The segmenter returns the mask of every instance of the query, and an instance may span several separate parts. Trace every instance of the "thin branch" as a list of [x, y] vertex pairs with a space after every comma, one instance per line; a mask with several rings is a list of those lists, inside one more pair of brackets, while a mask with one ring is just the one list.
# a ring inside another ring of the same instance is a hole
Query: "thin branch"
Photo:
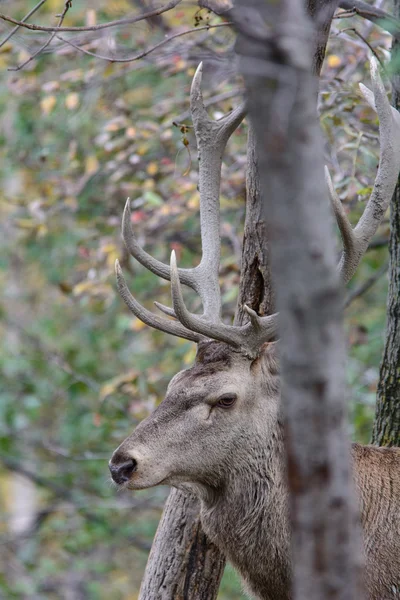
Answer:
[[383, 266], [372, 275], [364, 282], [360, 286], [350, 293], [348, 295], [345, 301], [344, 308], [348, 307], [354, 300], [363, 294], [371, 288], [387, 271], [389, 266], [389, 262], [388, 261], [383, 264]]
[[[243, 90], [237, 88], [235, 89], [220, 93], [210, 97], [204, 100], [204, 105], [206, 108], [212, 105], [223, 101], [243, 94]], [[180, 123], [184, 121], [190, 117], [190, 110], [186, 110], [175, 117], [173, 121]], [[166, 127], [170, 126], [169, 122]]]
[[3, 13], [0, 13], [0, 19], [5, 21], [34, 31], [51, 32], [59, 33], [66, 32], [78, 32], [97, 31], [116, 26], [131, 24], [156, 16], [170, 10], [179, 4], [183, 0], [172, 0], [171, 2], [157, 9], [152, 10], [142, 14], [128, 17], [93, 26], [71, 26], [67, 27], [55, 26], [42, 26], [17, 20]]
[[[40, 0], [40, 2], [27, 13], [23, 18], [21, 22], [23, 23], [42, 7], [41, 6], [48, 0]], [[16, 25], [6, 36], [0, 43], [0, 48], [18, 31], [21, 26], [22, 25]]]
[[358, 36], [366, 45], [367, 46], [378, 61], [383, 71], [386, 73], [385, 65], [379, 56], [376, 51], [368, 41], [356, 28], [352, 27], [349, 27], [342, 30], [338, 31], [337, 35], [341, 35], [343, 33], [347, 32], [351, 32]]
[[[16, 67], [11, 67], [6, 70], [10, 71], [18, 71], [23, 68], [33, 60], [47, 48], [52, 42], [56, 35], [55, 33], [52, 33], [48, 39], [38, 50], [22, 63]], [[68, 11], [72, 6], [72, 0], [65, 0], [63, 12], [59, 16], [58, 28], [61, 27], [66, 15]]]
[[233, 7], [233, 3], [229, 0], [198, 0], [198, 6], [201, 8], [207, 9], [213, 12], [217, 15], [221, 16], [228, 13]]
[[87, 50], [79, 46], [57, 34], [57, 38], [81, 52], [97, 59], [104, 60], [114, 63], [129, 63], [144, 58], [154, 51], [167, 44], [175, 39], [191, 33], [233, 25], [229, 22], [221, 23], [199, 27], [195, 27], [172, 35], [151, 47], [131, 57], [121, 58], [106, 56]]
[[345, 11], [336, 14], [334, 18], [336, 19], [347, 18], [357, 15], [370, 21], [385, 29], [397, 39], [400, 39], [400, 21], [382, 9], [372, 6], [361, 0], [339, 0], [339, 7]]

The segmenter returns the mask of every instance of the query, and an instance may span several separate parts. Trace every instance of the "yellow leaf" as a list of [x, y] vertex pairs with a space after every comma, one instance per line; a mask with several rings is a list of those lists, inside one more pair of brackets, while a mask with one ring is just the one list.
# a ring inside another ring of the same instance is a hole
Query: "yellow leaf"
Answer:
[[90, 281], [83, 281], [74, 286], [73, 291], [74, 296], [79, 296], [79, 295], [88, 291], [94, 287], [94, 282]]
[[130, 139], [134, 139], [136, 136], [136, 129], [133, 127], [128, 127], [126, 131], [126, 137]]
[[340, 57], [336, 55], [329, 55], [327, 59], [328, 66], [331, 67], [336, 67], [340, 66], [342, 61]]
[[51, 113], [55, 106], [57, 101], [55, 96], [53, 95], [49, 95], [42, 98], [40, 104], [43, 114], [47, 115]]
[[157, 174], [158, 170], [158, 166], [156, 162], [151, 162], [147, 167], [147, 173], [151, 176], [153, 176]]
[[99, 167], [99, 164], [97, 159], [95, 155], [90, 155], [86, 158], [85, 165], [85, 174], [90, 175], [98, 171]]
[[145, 323], [136, 318], [132, 321], [131, 328], [134, 331], [140, 331], [146, 327]]
[[145, 155], [148, 152], [149, 146], [148, 144], [143, 144], [137, 147], [136, 153], [141, 156]]
[[198, 194], [197, 193], [193, 195], [190, 198], [187, 203], [187, 207], [191, 210], [197, 210], [199, 207], [200, 203], [200, 199]]
[[47, 235], [48, 231], [48, 229], [46, 225], [44, 224], [40, 224], [37, 229], [37, 233], [38, 237], [44, 237]]
[[79, 103], [79, 96], [76, 92], [72, 92], [67, 95], [65, 100], [65, 104], [68, 110], [74, 110], [78, 107]]
[[36, 227], [36, 223], [30, 219], [18, 219], [16, 220], [16, 224], [19, 228], [26, 229], [35, 229]]
[[179, 59], [174, 65], [177, 70], [180, 70], [185, 68], [187, 63], [186, 62], [184, 59]]
[[142, 189], [149, 190], [150, 190], [154, 189], [155, 185], [155, 184], [154, 180], [150, 179], [146, 179], [146, 180], [143, 184]]

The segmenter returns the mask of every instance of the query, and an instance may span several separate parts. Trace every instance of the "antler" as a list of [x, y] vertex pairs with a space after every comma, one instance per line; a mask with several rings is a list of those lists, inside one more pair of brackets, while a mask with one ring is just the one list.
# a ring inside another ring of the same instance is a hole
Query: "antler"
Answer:
[[[196, 342], [208, 338], [224, 341], [255, 357], [263, 342], [276, 336], [276, 317], [259, 317], [249, 309], [250, 322], [242, 327], [230, 327], [221, 322], [221, 301], [219, 283], [220, 245], [220, 227], [219, 198], [222, 157], [226, 144], [230, 136], [244, 118], [246, 110], [244, 104], [217, 122], [210, 118], [204, 106], [201, 90], [202, 68], [200, 63], [193, 79], [190, 96], [192, 118], [198, 147], [199, 161], [200, 216], [201, 224], [202, 258], [199, 265], [192, 269], [177, 269], [174, 252], [171, 258], [171, 266], [166, 265], [152, 257], [140, 247], [132, 229], [129, 200], [126, 204], [122, 224], [122, 234], [126, 245], [131, 254], [143, 265], [157, 275], [171, 281], [172, 294], [174, 310], [155, 302], [160, 311], [177, 320], [173, 321], [155, 315], [140, 305], [128, 289], [118, 261], [116, 267], [118, 289], [129, 309], [142, 321], [155, 328]], [[191, 314], [187, 309], [184, 303], [181, 290], [181, 283], [189, 286], [199, 294], [203, 305], [203, 316]]]
[[[191, 89], [191, 110], [199, 155], [199, 176], [202, 258], [200, 264], [192, 269], [178, 269], [174, 252], [172, 252], [170, 267], [150, 256], [139, 246], [131, 227], [129, 203], [125, 207], [122, 228], [123, 237], [130, 252], [137, 260], [155, 274], [171, 281], [173, 309], [155, 303], [159, 309], [174, 320], [167, 319], [153, 314], [138, 303], [128, 289], [118, 262], [116, 266], [118, 289], [129, 309], [143, 322], [157, 329], [197, 342], [208, 338], [225, 342], [252, 358], [256, 357], [263, 343], [273, 339], [277, 336], [278, 314], [261, 317], [245, 305], [250, 321], [243, 326], [228, 326], [221, 321], [221, 301], [218, 277], [220, 258], [220, 232], [219, 195], [222, 155], [229, 137], [244, 118], [246, 108], [242, 105], [219, 121], [211, 120], [204, 107], [201, 91], [202, 64], [200, 64], [194, 77]], [[356, 269], [383, 217], [394, 189], [400, 167], [400, 116], [389, 104], [378, 70], [376, 61], [372, 58], [371, 65], [372, 92], [360, 83], [362, 94], [379, 116], [381, 145], [380, 163], [373, 191], [358, 225], [353, 229], [335, 192], [327, 168], [325, 170], [329, 193], [343, 240], [344, 249], [339, 268], [345, 282], [349, 281]], [[192, 314], [184, 304], [181, 287], [182, 283], [192, 288], [200, 295], [203, 305], [203, 316]]]
[[373, 190], [362, 215], [354, 230], [349, 221], [342, 204], [336, 193], [327, 167], [325, 167], [325, 175], [331, 201], [343, 242], [343, 252], [338, 266], [342, 279], [346, 283], [352, 278], [358, 266], [381, 222], [387, 209], [398, 178], [400, 167], [400, 114], [390, 105], [379, 73], [376, 59], [372, 57], [370, 66], [372, 86], [372, 91], [360, 83], [360, 89], [365, 99], [377, 114], [379, 118], [380, 150], [380, 158], [378, 170], [374, 185]]
[[[205, 109], [201, 91], [202, 69], [201, 62], [193, 78], [190, 95], [191, 105], [191, 111], [198, 148], [199, 158], [199, 187], [201, 200], [200, 207], [202, 251], [202, 258], [200, 264], [192, 269], [179, 269], [179, 276], [182, 283], [192, 288], [199, 294], [202, 301], [205, 318], [211, 322], [218, 321], [221, 311], [221, 304], [218, 277], [220, 258], [220, 232], [219, 197], [222, 156], [228, 139], [244, 118], [246, 110], [243, 104], [220, 120], [215, 122], [208, 115]], [[124, 212], [122, 224], [122, 234], [126, 245], [130, 253], [144, 266], [157, 275], [167, 280], [171, 279], [170, 267], [152, 257], [140, 247], [132, 229], [131, 224], [129, 201], [127, 201]]]

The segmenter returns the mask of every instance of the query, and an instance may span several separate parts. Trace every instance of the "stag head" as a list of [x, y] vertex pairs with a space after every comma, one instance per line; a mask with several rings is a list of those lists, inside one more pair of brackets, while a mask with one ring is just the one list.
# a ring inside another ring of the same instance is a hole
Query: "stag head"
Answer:
[[279, 420], [279, 384], [278, 363], [274, 343], [267, 344], [258, 358], [253, 360], [231, 349], [227, 344], [213, 341], [203, 341], [199, 343], [195, 363], [190, 369], [180, 372], [171, 380], [164, 400], [148, 419], [143, 421], [115, 452], [110, 465], [114, 480], [132, 489], [139, 489], [165, 484], [181, 487], [195, 486], [202, 494], [221, 489], [238, 470], [246, 469], [249, 431], [257, 446], [276, 436], [276, 425]]
[[[211, 121], [204, 107], [201, 91], [202, 65], [194, 76], [191, 91], [191, 110], [199, 155], [199, 175], [202, 258], [198, 266], [192, 269], [178, 269], [173, 252], [170, 267], [154, 259], [138, 245], [131, 227], [129, 201], [124, 210], [122, 232], [127, 248], [136, 259], [154, 273], [171, 281], [172, 309], [155, 303], [169, 318], [157, 316], [140, 305], [128, 289], [118, 262], [116, 268], [119, 292], [130, 310], [144, 323], [161, 330], [198, 343], [198, 351], [194, 367], [177, 374], [170, 383], [164, 401], [115, 451], [110, 462], [110, 471], [116, 483], [136, 490], [162, 484], [194, 487], [202, 493], [214, 491], [226, 485], [235, 472], [245, 473], [246, 469], [269, 465], [268, 477], [274, 470], [274, 458], [282, 445], [282, 430], [280, 416], [278, 362], [276, 346], [278, 315], [260, 316], [245, 306], [249, 321], [243, 326], [226, 325], [221, 319], [221, 301], [218, 277], [220, 256], [219, 192], [222, 156], [227, 140], [245, 116], [245, 109], [242, 105], [219, 121]], [[353, 229], [335, 192], [327, 168], [326, 175], [329, 194], [343, 241], [343, 252], [338, 268], [345, 283], [352, 277], [385, 213], [395, 186], [400, 166], [400, 116], [389, 104], [378, 70], [376, 60], [371, 60], [372, 91], [360, 84], [362, 95], [379, 116], [381, 146], [379, 168], [372, 193], [357, 226]], [[203, 315], [195, 315], [187, 310], [182, 295], [181, 284], [189, 286], [199, 294], [203, 305]]]

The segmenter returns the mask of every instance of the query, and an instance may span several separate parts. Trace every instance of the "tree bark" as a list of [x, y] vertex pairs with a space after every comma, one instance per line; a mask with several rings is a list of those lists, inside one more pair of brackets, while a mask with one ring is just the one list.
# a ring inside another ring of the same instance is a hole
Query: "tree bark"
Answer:
[[306, 5], [307, 11], [314, 24], [313, 48], [312, 69], [312, 73], [319, 76], [321, 71], [325, 55], [332, 19], [335, 11], [338, 4], [338, 0], [307, 0]]
[[274, 298], [270, 270], [270, 259], [266, 231], [266, 223], [263, 213], [260, 192], [260, 183], [254, 131], [253, 127], [249, 125], [247, 154], [246, 193], [246, 217], [244, 231], [240, 282], [238, 300], [234, 323], [236, 325], [241, 325], [248, 321], [248, 316], [243, 307], [247, 305], [262, 316], [274, 313]]
[[210, 600], [216, 598], [225, 562], [224, 558], [215, 545], [209, 541], [202, 530], [199, 515], [199, 503], [194, 497], [177, 490], [173, 489], [168, 497], [152, 547], [139, 596], [140, 600]]
[[[264, 0], [237, 0], [234, 19], [239, 32], [237, 49], [247, 92], [250, 119], [256, 124], [257, 147], [264, 207], [271, 246], [271, 263], [276, 295], [276, 304], [281, 316], [282, 387], [293, 537], [293, 585], [295, 600], [318, 600], [325, 598], [348, 600], [361, 597], [361, 554], [356, 526], [356, 509], [352, 491], [344, 389], [344, 339], [342, 329], [342, 291], [336, 271], [335, 249], [327, 191], [323, 177], [323, 151], [315, 104], [317, 81], [311, 70], [317, 71], [318, 62], [312, 61], [312, 41], [315, 37], [302, 5], [298, 0], [282, 0], [278, 3]], [[251, 5], [251, 18], [243, 18]]]
[[[400, 446], [400, 180], [399, 178], [391, 203], [389, 252], [390, 256], [389, 273], [389, 287], [387, 303], [387, 321], [385, 345], [380, 370], [380, 376], [378, 386], [376, 412], [372, 439], [373, 443], [383, 446]], [[395, 71], [393, 78], [393, 104], [399, 111], [400, 105], [400, 69], [399, 65], [400, 55], [400, 40], [394, 40], [392, 52], [392, 64]], [[400, 19], [400, 0], [394, 0], [394, 16]]]

